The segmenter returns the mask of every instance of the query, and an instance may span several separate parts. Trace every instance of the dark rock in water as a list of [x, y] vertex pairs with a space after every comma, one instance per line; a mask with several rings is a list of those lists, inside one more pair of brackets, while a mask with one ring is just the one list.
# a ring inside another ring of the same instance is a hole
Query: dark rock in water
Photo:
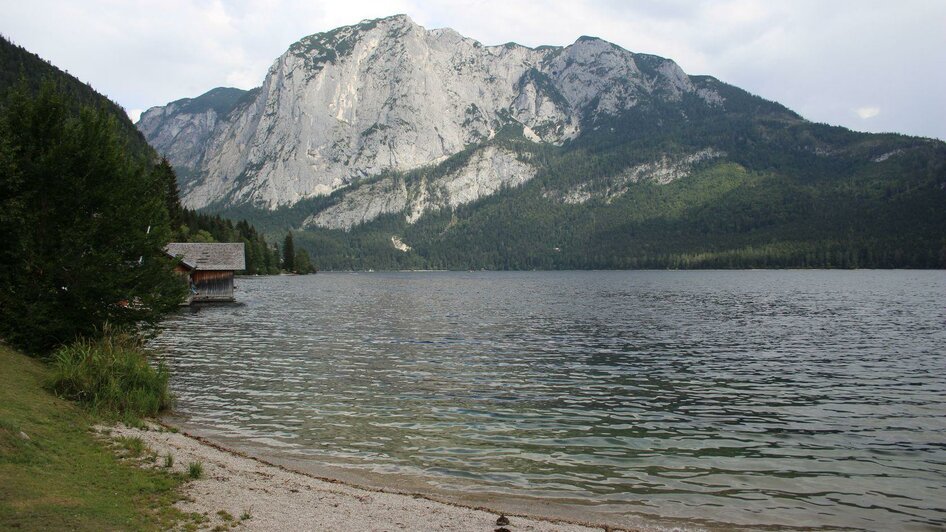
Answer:
[[501, 526], [509, 525], [510, 521], [505, 515], [501, 515], [496, 521], [496, 525]]

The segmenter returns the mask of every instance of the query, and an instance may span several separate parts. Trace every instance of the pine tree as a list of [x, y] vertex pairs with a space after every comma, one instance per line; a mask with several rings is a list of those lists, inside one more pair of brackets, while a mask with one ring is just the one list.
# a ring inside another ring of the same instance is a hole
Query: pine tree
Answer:
[[176, 229], [182, 222], [182, 212], [176, 174], [166, 158], [162, 158], [162, 160], [156, 165], [154, 170], [157, 180], [162, 183], [166, 190], [166, 206], [172, 228]]
[[312, 265], [308, 253], [304, 250], [300, 250], [295, 253], [294, 262], [296, 273], [305, 274], [313, 273], [315, 269]]
[[283, 249], [283, 269], [288, 272], [295, 272], [295, 252], [291, 230], [287, 234], [284, 240]]
[[50, 82], [33, 97], [24, 86], [12, 91], [0, 111], [0, 202], [0, 232], [7, 241], [0, 257], [0, 336], [17, 346], [36, 353], [82, 336], [93, 336], [102, 331], [106, 323], [118, 328], [153, 324], [180, 302], [186, 288], [173, 273], [173, 261], [162, 252], [171, 235], [166, 202], [167, 188], [147, 160], [126, 150], [114, 118], [102, 109], [86, 107], [76, 116]]

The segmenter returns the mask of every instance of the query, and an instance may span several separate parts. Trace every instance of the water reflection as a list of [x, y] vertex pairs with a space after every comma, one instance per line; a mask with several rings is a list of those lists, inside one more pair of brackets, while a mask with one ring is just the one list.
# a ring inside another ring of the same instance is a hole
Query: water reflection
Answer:
[[946, 526], [946, 310], [946, 277], [940, 272], [552, 272], [505, 273], [320, 274], [315, 276], [239, 279], [240, 307], [210, 307], [176, 316], [153, 344], [166, 351], [181, 414], [218, 437], [244, 442], [305, 463], [343, 464], [374, 472], [417, 477], [433, 488], [466, 493], [513, 494], [583, 503], [613, 520], [635, 513], [748, 525], [848, 526], [877, 529]]

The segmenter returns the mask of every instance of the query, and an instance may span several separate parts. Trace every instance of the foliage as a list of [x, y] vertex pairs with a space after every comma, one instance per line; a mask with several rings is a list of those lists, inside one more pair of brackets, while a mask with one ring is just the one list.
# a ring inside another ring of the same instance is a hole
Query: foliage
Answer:
[[76, 116], [52, 83], [47, 83], [34, 97], [24, 85], [10, 92], [0, 111], [0, 191], [4, 192], [0, 200], [0, 232], [6, 240], [0, 261], [0, 335], [15, 345], [38, 352], [80, 337], [95, 335], [107, 322], [122, 327], [154, 324], [167, 312], [177, 307], [186, 289], [173, 272], [173, 262], [161, 250], [170, 237], [166, 182], [149, 160], [128, 150], [113, 116], [99, 107], [83, 107]]
[[245, 247], [246, 269], [239, 273], [267, 275], [280, 273], [280, 256], [277, 250], [269, 245], [262, 234], [245, 220], [235, 223], [218, 215], [210, 215], [186, 209], [180, 209], [180, 224], [175, 232], [174, 239], [181, 242], [243, 242]]
[[94, 107], [115, 119], [120, 137], [126, 141], [129, 151], [137, 155], [154, 158], [156, 153], [147, 143], [143, 135], [128, 118], [123, 108], [97, 92], [89, 85], [62, 71], [38, 56], [0, 36], [0, 95], [19, 85], [25, 84], [29, 92], [34, 93], [38, 92], [44, 84], [54, 83], [70, 113], [77, 114], [84, 107]]
[[300, 249], [296, 249], [292, 232], [288, 232], [284, 238], [282, 255], [283, 257], [283, 269], [288, 272], [300, 274], [307, 274], [316, 272], [317, 270], [312, 263], [307, 251]]
[[291, 272], [295, 271], [295, 249], [291, 232], [288, 232], [283, 242], [283, 247], [282, 251], [283, 255], [283, 261], [282, 265], [284, 270]]
[[[71, 116], [78, 115], [84, 107], [90, 107], [114, 119], [117, 137], [130, 156], [153, 162], [157, 157], [155, 152], [145, 141], [142, 135], [129, 120], [121, 108], [83, 83], [26, 50], [0, 38], [0, 94], [15, 88], [21, 92], [38, 93], [44, 84], [53, 85], [66, 114]], [[234, 226], [231, 222], [189, 211], [181, 208], [175, 172], [167, 161], [162, 159], [155, 164], [148, 161], [156, 186], [164, 189], [165, 206], [175, 241], [244, 242], [246, 246], [247, 268], [244, 273], [257, 274], [279, 273], [278, 260], [263, 237], [252, 227], [245, 223]], [[256, 92], [227, 88], [217, 88], [197, 98], [181, 100], [175, 103], [185, 106], [193, 113], [212, 109], [222, 116]], [[5, 164], [16, 150], [7, 136], [0, 136], [0, 169], [4, 176], [0, 183], [0, 201], [12, 197], [11, 182], [23, 178], [15, 176], [16, 168]], [[4, 223], [3, 219], [14, 220], [22, 216], [19, 210], [8, 210], [0, 214], [0, 224]]]
[[[179, 209], [175, 179], [168, 164], [160, 162], [119, 106], [31, 53], [0, 38], [0, 236], [0, 339], [39, 353], [79, 338], [85, 338], [55, 352], [54, 372], [0, 344], [0, 514], [0, 529], [163, 530], [176, 528], [185, 517], [200, 521], [200, 515], [186, 516], [175, 508], [181, 475], [122, 464], [93, 435], [93, 425], [103, 417], [122, 417], [129, 422], [167, 407], [167, 369], [149, 367], [136, 341], [119, 333], [137, 334], [176, 306], [187, 289], [172, 272], [174, 262], [163, 254]], [[41, 381], [93, 408], [82, 411], [41, 389]], [[145, 451], [139, 437], [119, 442], [133, 455]]]
[[162, 158], [160, 162], [155, 166], [154, 171], [156, 180], [163, 185], [165, 192], [165, 203], [168, 214], [171, 227], [178, 227], [182, 224], [183, 210], [181, 206], [176, 174], [167, 159]]
[[108, 417], [135, 420], [142, 417], [152, 417], [171, 407], [171, 398], [168, 389], [169, 372], [163, 364], [151, 367], [138, 337], [126, 334], [112, 333], [95, 340], [81, 340], [57, 350], [53, 356], [53, 376], [50, 388], [59, 396], [79, 402], [97, 414]]
[[312, 265], [311, 260], [308, 254], [305, 250], [300, 249], [295, 252], [293, 264], [294, 266], [294, 272], [300, 274], [307, 274], [316, 272], [316, 268]]
[[202, 477], [204, 472], [203, 468], [203, 464], [199, 461], [189, 463], [188, 468], [188, 476], [192, 479], [198, 479]]

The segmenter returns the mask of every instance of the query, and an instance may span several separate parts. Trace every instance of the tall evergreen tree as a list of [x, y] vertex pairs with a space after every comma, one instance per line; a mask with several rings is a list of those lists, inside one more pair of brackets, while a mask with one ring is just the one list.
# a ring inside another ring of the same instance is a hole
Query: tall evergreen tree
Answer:
[[155, 323], [178, 304], [186, 288], [173, 273], [173, 262], [162, 252], [171, 235], [166, 202], [167, 187], [145, 157], [129, 153], [121, 139], [115, 119], [102, 109], [86, 107], [76, 116], [50, 82], [33, 97], [24, 86], [12, 91], [0, 109], [0, 221], [0, 232], [5, 240], [0, 257], [0, 336], [16, 346], [37, 352], [82, 336], [94, 336], [108, 323], [118, 327]]
[[295, 250], [291, 231], [287, 233], [287, 234], [284, 240], [283, 251], [283, 269], [289, 272], [295, 271]]
[[161, 182], [166, 190], [166, 206], [172, 229], [177, 229], [182, 222], [182, 212], [176, 174], [166, 158], [162, 158], [155, 168], [155, 174], [159, 182]]

